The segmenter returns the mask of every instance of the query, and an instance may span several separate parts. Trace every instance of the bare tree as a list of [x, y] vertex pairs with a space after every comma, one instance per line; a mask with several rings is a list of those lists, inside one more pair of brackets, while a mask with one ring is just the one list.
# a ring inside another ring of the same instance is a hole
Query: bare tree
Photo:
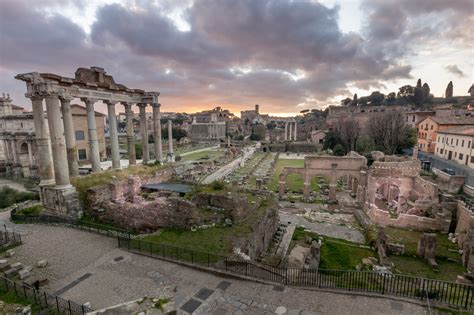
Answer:
[[395, 154], [405, 143], [411, 128], [405, 123], [405, 119], [401, 112], [397, 111], [390, 111], [383, 114], [375, 119], [371, 119], [369, 123], [369, 132], [374, 141], [375, 145], [384, 148], [385, 153], [390, 154]]
[[335, 129], [336, 133], [340, 138], [345, 148], [346, 152], [353, 151], [356, 149], [356, 142], [359, 137], [360, 133], [360, 129], [358, 121], [352, 118], [346, 119], [340, 119]]

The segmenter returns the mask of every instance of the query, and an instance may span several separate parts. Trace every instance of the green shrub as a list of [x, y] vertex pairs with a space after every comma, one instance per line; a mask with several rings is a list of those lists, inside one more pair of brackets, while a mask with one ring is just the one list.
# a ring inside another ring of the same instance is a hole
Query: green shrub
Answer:
[[41, 213], [43, 209], [43, 206], [41, 205], [34, 205], [36, 206], [29, 207], [21, 210], [16, 213], [16, 214], [21, 215], [37, 215]]
[[213, 190], [219, 191], [224, 190], [226, 186], [224, 182], [225, 181], [217, 180], [213, 182], [212, 182], [211, 186]]
[[39, 200], [39, 196], [37, 193], [29, 192], [21, 192], [7, 186], [4, 186], [4, 187], [0, 189], [0, 209], [12, 206], [13, 204], [18, 203], [29, 200]]
[[377, 235], [378, 234], [377, 227], [374, 225], [369, 225], [365, 231], [365, 235], [366, 243], [370, 246], [374, 246], [376, 245]]

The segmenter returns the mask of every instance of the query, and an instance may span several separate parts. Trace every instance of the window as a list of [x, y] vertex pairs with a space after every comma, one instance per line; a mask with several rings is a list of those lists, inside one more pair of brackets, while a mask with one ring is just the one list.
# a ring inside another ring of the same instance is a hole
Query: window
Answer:
[[463, 160], [463, 154], [461, 153], [459, 153], [459, 159], [462, 160]]
[[456, 139], [456, 146], [460, 145], [459, 144], [459, 139]]
[[468, 143], [467, 147], [470, 148], [471, 144], [471, 141], [468, 141]]
[[85, 140], [84, 131], [75, 131], [75, 137], [77, 141]]
[[431, 125], [430, 129], [433, 130], [433, 125]]
[[81, 160], [86, 160], [87, 158], [86, 149], [78, 149], [78, 159]]
[[415, 115], [413, 115], [412, 118], [412, 122], [415, 122]]
[[438, 136], [438, 140], [436, 141], [440, 142], [440, 136]]
[[451, 146], [453, 143], [453, 138], [451, 138]]
[[457, 152], [455, 152], [454, 157], [457, 158]]
[[474, 163], [474, 156], [471, 156], [470, 163]]
[[464, 140], [462, 140], [462, 142], [461, 146], [464, 147]]
[[440, 154], [443, 154], [443, 151], [445, 150], [441, 149], [440, 150]]

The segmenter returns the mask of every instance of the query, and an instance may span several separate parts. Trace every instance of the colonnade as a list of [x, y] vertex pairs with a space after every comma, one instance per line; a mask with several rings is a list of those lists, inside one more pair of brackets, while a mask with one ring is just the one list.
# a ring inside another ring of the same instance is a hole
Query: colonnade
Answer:
[[285, 132], [284, 137], [285, 141], [296, 141], [297, 139], [297, 122], [295, 121], [290, 121], [285, 123]]
[[[78, 159], [75, 140], [75, 129], [74, 129], [70, 103], [73, 97], [69, 95], [52, 92], [43, 92], [39, 93], [26, 93], [32, 103], [38, 161], [38, 173], [41, 179], [41, 186], [55, 186], [61, 188], [70, 186], [70, 176], [78, 176]], [[88, 131], [90, 151], [90, 158], [93, 173], [101, 170], [100, 157], [94, 106], [98, 98], [80, 98], [86, 105]], [[109, 124], [112, 165], [112, 169], [121, 169], [116, 114], [114, 109], [118, 102], [110, 100], [103, 100], [107, 107]], [[120, 102], [125, 107], [126, 117], [127, 140], [129, 160], [130, 165], [136, 164], [135, 149], [135, 137], [133, 125], [133, 112], [131, 103]], [[153, 103], [153, 131], [155, 139], [155, 157], [158, 161], [163, 162], [161, 144], [160, 103]], [[137, 103], [140, 110], [140, 119], [143, 153], [143, 163], [147, 163], [150, 158], [148, 142], [148, 129], [146, 117], [146, 103]], [[43, 109], [43, 101], [45, 101], [47, 116], [46, 121]], [[171, 143], [169, 152], [173, 152]]]

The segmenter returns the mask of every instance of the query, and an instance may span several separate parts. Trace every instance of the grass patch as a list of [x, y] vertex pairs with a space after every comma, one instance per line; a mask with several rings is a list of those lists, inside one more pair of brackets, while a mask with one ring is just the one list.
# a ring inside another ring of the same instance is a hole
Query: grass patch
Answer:
[[410, 275], [419, 277], [449, 281], [456, 281], [457, 276], [465, 273], [466, 269], [461, 264], [443, 259], [437, 259], [438, 266], [437, 270], [432, 269], [424, 260], [418, 257], [408, 256], [405, 255], [401, 256], [390, 256], [390, 259], [395, 265], [394, 271], [399, 274]]
[[157, 171], [166, 167], [162, 165], [135, 165], [122, 170], [111, 170], [103, 171], [85, 176], [79, 176], [71, 179], [71, 182], [78, 192], [79, 198], [85, 207], [87, 207], [87, 203], [86, 198], [88, 189], [93, 187], [110, 183], [115, 176], [118, 180], [122, 180], [127, 178], [131, 175], [137, 175], [141, 176], [146, 175], [152, 175]]
[[9, 207], [17, 203], [18, 203], [29, 200], [39, 200], [39, 196], [37, 193], [29, 192], [21, 192], [7, 186], [5, 186], [0, 189], [0, 209]]
[[[273, 191], [278, 191], [278, 187], [279, 177], [282, 172], [284, 167], [297, 167], [304, 168], [304, 159], [278, 159], [275, 164], [273, 175], [271, 180], [268, 185], [268, 188]], [[291, 179], [292, 174], [287, 176], [287, 187], [291, 190], [298, 191], [303, 189], [303, 179], [300, 175], [298, 179], [297, 178]]]
[[359, 244], [345, 240], [328, 237], [326, 236], [322, 237], [315, 233], [307, 232], [301, 227], [297, 227], [292, 237], [293, 245], [299, 244], [305, 246], [310, 246], [304, 242], [307, 236], [313, 239], [318, 239], [322, 238], [321, 253], [320, 269], [337, 270], [356, 270], [356, 266], [361, 263], [362, 259], [371, 256], [376, 257], [376, 253], [369, 249], [360, 247]]
[[32, 314], [37, 314], [39, 313], [41, 309], [40, 305], [34, 303], [34, 301], [27, 299], [23, 297], [20, 297], [11, 292], [6, 291], [4, 288], [0, 288], [0, 300], [4, 302], [6, 304], [16, 304], [25, 305], [23, 306], [31, 305]]
[[273, 200], [264, 199], [256, 210], [249, 214], [246, 219], [239, 223], [229, 227], [212, 227], [207, 229], [194, 231], [181, 229], [161, 229], [160, 233], [144, 237], [144, 241], [174, 246], [185, 249], [193, 250], [197, 252], [209, 253], [211, 254], [227, 256], [231, 254], [233, 249], [233, 241], [235, 238], [244, 237], [253, 231], [252, 228], [253, 223], [259, 221], [267, 208], [272, 205]]
[[211, 149], [209, 150], [208, 150], [192, 153], [182, 156], [182, 161], [209, 160], [218, 159], [224, 156], [224, 152], [221, 150], [215, 149]]

